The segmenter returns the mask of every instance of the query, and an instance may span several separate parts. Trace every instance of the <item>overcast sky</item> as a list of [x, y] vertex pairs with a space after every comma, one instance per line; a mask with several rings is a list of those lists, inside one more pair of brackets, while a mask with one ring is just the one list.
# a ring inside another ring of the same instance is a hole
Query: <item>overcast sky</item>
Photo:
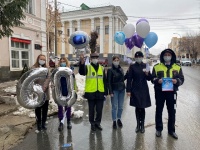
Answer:
[[[94, 7], [103, 6], [109, 5], [120, 6], [126, 15], [127, 15], [128, 19], [127, 23], [132, 23], [134, 26], [141, 16], [142, 17], [146, 18], [149, 22], [151, 30], [149, 31], [154, 32], [158, 35], [158, 41], [155, 46], [150, 49], [151, 53], [158, 54], [162, 49], [167, 48], [167, 46], [170, 42], [172, 37], [177, 37], [182, 36], [182, 37], [188, 33], [196, 33], [200, 31], [200, 0], [99, 0], [58, 0], [58, 2], [62, 2], [60, 9], [63, 5], [68, 10], [72, 10], [84, 3], [90, 7]], [[68, 4], [72, 6], [69, 6], [63, 4]], [[172, 33], [178, 33], [178, 35]]]

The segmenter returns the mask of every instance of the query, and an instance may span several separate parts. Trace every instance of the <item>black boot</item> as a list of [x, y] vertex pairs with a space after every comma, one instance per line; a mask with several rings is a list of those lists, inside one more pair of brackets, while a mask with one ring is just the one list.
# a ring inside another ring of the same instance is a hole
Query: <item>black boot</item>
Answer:
[[117, 125], [116, 121], [113, 121], [113, 129], [117, 129]]
[[40, 131], [41, 131], [42, 128], [41, 123], [40, 121], [37, 121], [37, 130]]
[[42, 121], [42, 130], [47, 130], [46, 123], [45, 125], [46, 121]]
[[61, 121], [58, 128], [58, 131], [62, 131], [63, 129], [63, 123]]
[[123, 126], [123, 125], [120, 119], [118, 119], [117, 122], [118, 126], [122, 128]]
[[143, 133], [145, 132], [144, 123], [144, 121], [141, 121], [141, 123], [140, 132]]
[[67, 129], [72, 129], [71, 121], [67, 121]]
[[137, 134], [140, 130], [140, 122], [139, 113], [136, 108], [136, 113], [135, 111], [137, 124], [135, 131]]
[[143, 133], [145, 132], [145, 126], [144, 128], [145, 118], [145, 112], [144, 108], [141, 112], [140, 116], [141, 120], [140, 128], [140, 132]]

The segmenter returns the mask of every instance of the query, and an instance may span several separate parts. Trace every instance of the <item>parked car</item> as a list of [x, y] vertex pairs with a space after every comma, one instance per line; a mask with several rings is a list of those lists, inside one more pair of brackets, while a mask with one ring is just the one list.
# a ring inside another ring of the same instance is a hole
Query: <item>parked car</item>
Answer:
[[108, 59], [103, 58], [99, 58], [98, 61], [98, 63], [105, 67], [109, 66], [108, 65]]
[[176, 60], [176, 64], [181, 65], [181, 64], [180, 60]]
[[71, 58], [70, 60], [69, 58], [70, 65], [74, 66], [78, 66], [79, 64], [79, 60], [76, 58]]
[[191, 66], [192, 64], [193, 63], [189, 60], [182, 60], [181, 63], [182, 66]]

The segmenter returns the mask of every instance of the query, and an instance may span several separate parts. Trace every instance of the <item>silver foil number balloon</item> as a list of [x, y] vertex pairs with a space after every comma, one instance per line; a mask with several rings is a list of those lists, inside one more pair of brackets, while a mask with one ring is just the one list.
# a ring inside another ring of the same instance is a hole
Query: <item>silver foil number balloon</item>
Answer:
[[19, 80], [16, 87], [17, 97], [18, 103], [23, 107], [29, 109], [34, 109], [43, 105], [45, 101], [45, 95], [43, 91], [42, 86], [38, 83], [45, 80], [46, 78], [48, 73], [48, 69], [46, 68], [36, 68], [31, 70], [30, 70], [23, 74], [23, 75]]
[[[75, 103], [77, 99], [77, 95], [74, 87], [75, 85], [75, 78], [73, 76], [73, 72], [70, 68], [66, 67], [59, 67], [55, 69], [54, 69], [51, 76], [52, 80], [52, 81], [54, 85], [52, 88], [52, 95], [55, 102], [56, 103], [61, 106], [66, 106], [70, 107], [71, 106]], [[62, 93], [61, 79], [63, 76], [66, 80], [66, 82], [68, 94], [67, 96], [64, 96]]]

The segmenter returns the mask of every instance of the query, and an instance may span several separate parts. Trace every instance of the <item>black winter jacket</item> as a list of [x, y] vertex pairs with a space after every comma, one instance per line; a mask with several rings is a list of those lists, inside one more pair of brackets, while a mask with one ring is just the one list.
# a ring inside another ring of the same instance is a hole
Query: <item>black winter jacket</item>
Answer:
[[[162, 91], [162, 84], [160, 84], [159, 85], [158, 80], [164, 77], [164, 72], [157, 75], [156, 74], [154, 67], [153, 66], [152, 77], [152, 82], [154, 85], [154, 89], [157, 90]], [[175, 79], [178, 81], [176, 82], [178, 83], [174, 84], [174, 91], [178, 91], [178, 87], [184, 83], [184, 76], [181, 68], [179, 72], [180, 73], [176, 73], [176, 71], [173, 75], [173, 79]], [[172, 53], [172, 57], [170, 65], [166, 66], [168, 65], [165, 66], [169, 69], [171, 69], [173, 64], [176, 63], [176, 56], [174, 52], [172, 50], [168, 49], [166, 49]], [[165, 50], [161, 53], [160, 58], [160, 62], [164, 64], [165, 64], [165, 62], [163, 58], [164, 54], [166, 50]], [[156, 63], [155, 67], [157, 65]]]
[[108, 86], [109, 94], [113, 94], [114, 89], [115, 90], [119, 91], [120, 90], [124, 90], [125, 88], [125, 84], [124, 82], [125, 78], [123, 69], [122, 69], [119, 65], [117, 69], [112, 63], [112, 68], [108, 69], [107, 74], [107, 78]]
[[135, 64], [131, 64], [128, 70], [127, 79], [127, 83], [126, 92], [130, 92], [131, 94], [130, 101], [130, 105], [139, 108], [146, 108], [151, 106], [151, 102], [147, 80], [151, 81], [151, 76], [150, 71], [148, 75], [146, 75], [144, 71], [142, 70], [146, 68], [146, 64], [144, 63], [139, 64], [137, 63], [133, 63]]

